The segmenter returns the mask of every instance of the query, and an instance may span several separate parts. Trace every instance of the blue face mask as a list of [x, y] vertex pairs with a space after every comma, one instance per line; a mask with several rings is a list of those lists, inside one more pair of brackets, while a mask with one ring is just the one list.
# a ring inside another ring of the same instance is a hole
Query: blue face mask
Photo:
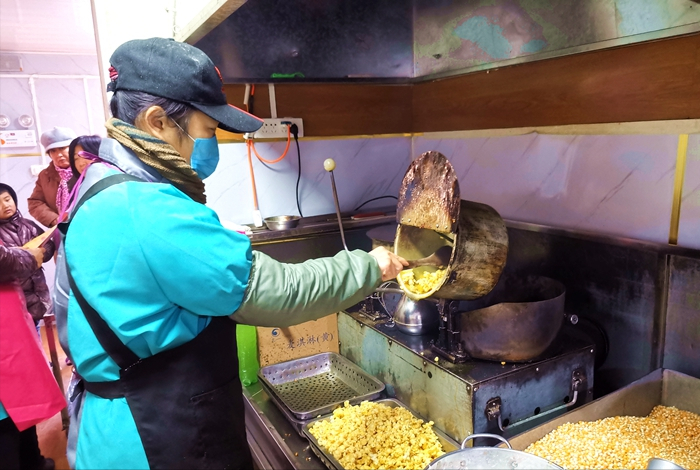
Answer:
[[217, 139], [215, 135], [210, 138], [199, 138], [195, 139], [186, 132], [173, 119], [173, 121], [194, 143], [193, 150], [191, 156], [191, 166], [202, 180], [208, 177], [215, 171], [219, 161], [219, 149]]
[[191, 157], [191, 166], [201, 179], [204, 179], [210, 176], [215, 170], [219, 161], [219, 149], [216, 136], [212, 136], [211, 138], [200, 138], [194, 139], [194, 145]]

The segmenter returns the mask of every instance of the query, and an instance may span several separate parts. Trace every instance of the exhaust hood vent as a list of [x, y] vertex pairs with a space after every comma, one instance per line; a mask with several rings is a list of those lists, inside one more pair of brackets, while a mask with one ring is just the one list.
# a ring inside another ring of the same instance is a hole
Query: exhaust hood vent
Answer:
[[366, 79], [411, 78], [413, 68], [413, 47], [412, 28], [413, 2], [404, 0], [284, 0], [249, 0], [195, 44], [212, 58], [219, 68], [226, 83], [285, 80], [296, 81]]

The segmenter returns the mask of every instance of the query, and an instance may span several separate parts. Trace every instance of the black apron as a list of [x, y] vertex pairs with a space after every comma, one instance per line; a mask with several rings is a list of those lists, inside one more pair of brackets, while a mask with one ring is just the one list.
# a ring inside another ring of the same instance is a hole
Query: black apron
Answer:
[[[120, 368], [120, 380], [108, 382], [83, 382], [86, 390], [105, 399], [125, 398], [135, 421], [151, 469], [253, 469], [251, 454], [247, 445], [241, 384], [238, 377], [238, 362], [236, 345], [235, 324], [229, 317], [213, 317], [209, 325], [192, 340], [178, 347], [141, 359], [122, 343], [99, 314], [86, 301], [72, 278], [70, 268], [66, 260], [67, 273], [71, 289], [100, 344]], [[72, 213], [71, 219], [86, 200], [110, 186], [126, 181], [144, 181], [132, 176], [120, 174], [105, 178], [94, 185], [86, 192]], [[70, 220], [60, 228], [66, 236]]]

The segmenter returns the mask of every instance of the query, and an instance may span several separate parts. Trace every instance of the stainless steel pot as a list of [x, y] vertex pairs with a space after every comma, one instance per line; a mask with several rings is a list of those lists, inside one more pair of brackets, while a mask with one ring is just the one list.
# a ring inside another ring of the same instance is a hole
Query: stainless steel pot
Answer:
[[414, 301], [407, 297], [394, 281], [390, 281], [381, 285], [377, 290], [380, 302], [387, 314], [391, 317], [391, 321], [387, 326], [395, 326], [398, 330], [410, 335], [421, 335], [435, 333], [439, 325], [439, 314], [437, 308], [437, 301], [431, 299], [418, 301]]
[[397, 328], [404, 333], [411, 335], [421, 335], [433, 333], [437, 331], [439, 323], [439, 314], [437, 308], [437, 302], [429, 300], [414, 301], [404, 295], [401, 298], [393, 315], [393, 320]]
[[[501, 436], [492, 434], [474, 434], [469, 436], [462, 442], [461, 449], [444, 455], [435, 460], [428, 465], [427, 470], [450, 469], [530, 469], [536, 470], [541, 469], [561, 469], [563, 468], [543, 458], [521, 451], [513, 450], [507, 440]], [[465, 448], [467, 441], [480, 437], [494, 438], [502, 441], [507, 445], [508, 449], [497, 447], [477, 447]]]

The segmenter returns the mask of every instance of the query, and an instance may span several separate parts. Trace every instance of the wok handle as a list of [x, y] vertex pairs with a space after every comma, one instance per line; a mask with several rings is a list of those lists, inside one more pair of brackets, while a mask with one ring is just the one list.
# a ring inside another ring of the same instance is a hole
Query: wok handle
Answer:
[[461, 449], [464, 449], [466, 444], [469, 440], [481, 437], [498, 439], [499, 440], [506, 444], [509, 449], [512, 449], [512, 447], [506, 438], [499, 435], [487, 433], [479, 433], [473, 434], [468, 436], [463, 440], [461, 445]]

